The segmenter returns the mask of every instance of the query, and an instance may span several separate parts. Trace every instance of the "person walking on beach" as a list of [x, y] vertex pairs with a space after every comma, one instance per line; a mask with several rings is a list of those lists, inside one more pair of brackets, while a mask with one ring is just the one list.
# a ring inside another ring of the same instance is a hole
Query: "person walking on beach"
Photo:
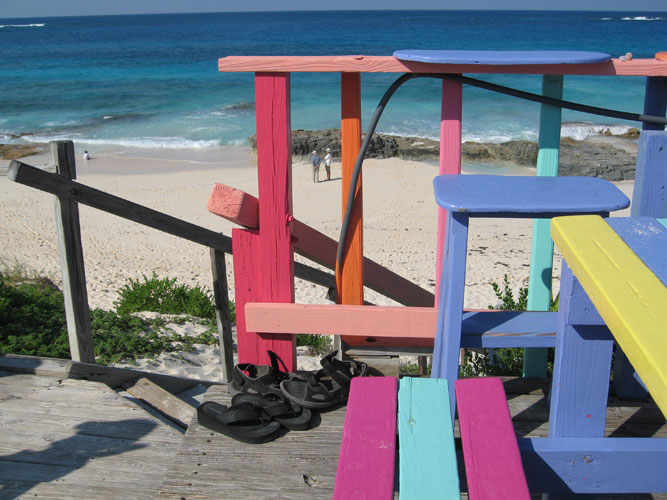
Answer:
[[330, 181], [330, 170], [332, 158], [331, 150], [330, 148], [326, 148], [326, 153], [324, 161], [325, 163], [325, 168], [327, 177], [327, 181]]
[[321, 159], [319, 155], [318, 156], [317, 151], [314, 150], [312, 153], [311, 161], [313, 169], [313, 182], [318, 184], [319, 180], [319, 168], [321, 163]]

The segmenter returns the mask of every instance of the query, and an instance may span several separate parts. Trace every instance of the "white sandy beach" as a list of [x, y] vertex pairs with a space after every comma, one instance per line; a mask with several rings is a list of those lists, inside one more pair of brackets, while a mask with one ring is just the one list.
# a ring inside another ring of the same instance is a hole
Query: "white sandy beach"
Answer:
[[[214, 183], [220, 182], [257, 195], [257, 175], [254, 157], [247, 148], [192, 150], [141, 150], [95, 154], [86, 162], [77, 149], [77, 180], [82, 183], [230, 236], [233, 224], [207, 211], [207, 202]], [[435, 266], [437, 210], [432, 191], [432, 179], [438, 173], [435, 165], [387, 158], [387, 160], [365, 160], [363, 174], [364, 196], [364, 251], [366, 256], [431, 291], [435, 290]], [[90, 307], [112, 309], [119, 289], [131, 278], [136, 279], [156, 273], [160, 277], [175, 278], [184, 284], [198, 284], [211, 288], [210, 260], [207, 248], [81, 205], [81, 227]], [[31, 272], [47, 275], [60, 286], [60, 266], [54, 221], [53, 196], [12, 182], [5, 175], [0, 180], [0, 237], [2, 252], [0, 264], [10, 267], [19, 264]], [[494, 281], [500, 284], [506, 273], [515, 289], [528, 284], [532, 226], [531, 221], [476, 219], [471, 225], [466, 284], [466, 307], [485, 308], [498, 302], [490, 285]], [[331, 181], [314, 184], [309, 164], [294, 161], [293, 170], [293, 201], [295, 217], [337, 240], [341, 221], [341, 197], [340, 162], [333, 162]], [[218, 352], [213, 346], [204, 346], [200, 351], [173, 357], [139, 363], [139, 367], [180, 375], [217, 380], [220, 376]], [[297, 279], [295, 289], [296, 301], [302, 303], [326, 303], [326, 289]], [[379, 305], [396, 305], [392, 301], [367, 289], [366, 300]], [[49, 163], [48, 155], [39, 155], [22, 159], [26, 163], [37, 166]], [[230, 299], [234, 298], [232, 259], [228, 255], [227, 264]], [[312, 368], [315, 360], [300, 355], [299, 366], [306, 369]], [[632, 193], [632, 181], [617, 184], [629, 197]], [[554, 288], [557, 292], [560, 260], [556, 258]], [[509, 173], [534, 173], [534, 169], [515, 167]], [[4, 171], [10, 162], [1, 160], [0, 171]], [[491, 173], [494, 167], [474, 169]], [[319, 177], [326, 178], [322, 167]], [[628, 215], [626, 210], [614, 215]]]

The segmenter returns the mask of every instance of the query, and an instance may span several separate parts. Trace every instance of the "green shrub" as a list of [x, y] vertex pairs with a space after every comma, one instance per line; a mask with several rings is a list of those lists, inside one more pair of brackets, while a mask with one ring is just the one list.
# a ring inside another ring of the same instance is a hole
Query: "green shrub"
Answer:
[[[141, 310], [141, 305], [151, 303], [140, 298], [153, 295], [171, 307], [157, 312], [198, 315], [206, 320], [207, 324], [214, 324], [215, 312], [210, 297], [201, 289], [176, 285], [174, 280], [158, 280], [155, 276], [146, 283], [155, 283], [154, 289], [144, 283], [132, 282], [124, 287], [125, 295], [121, 294], [119, 312], [91, 309], [91, 325], [96, 359], [99, 364], [114, 363], [123, 360], [134, 360], [141, 357], [152, 357], [164, 352], [187, 351], [192, 350], [194, 344], [217, 344], [217, 338], [210, 330], [199, 335], [188, 337], [179, 335], [168, 329], [166, 319], [146, 319], [129, 314]], [[20, 273], [6, 271], [0, 271], [0, 353], [6, 353], [69, 359], [70, 355], [65, 315], [63, 294], [46, 278], [28, 278]], [[180, 302], [169, 300], [166, 294], [169, 289], [185, 292]], [[176, 304], [182, 304], [182, 309], [177, 308]], [[208, 300], [207, 306], [202, 296]], [[233, 312], [233, 303], [229, 307]], [[153, 293], [157, 288], [160, 293]]]
[[332, 348], [332, 342], [330, 337], [326, 335], [320, 335], [298, 334], [296, 341], [297, 346], [308, 346], [311, 354], [316, 355], [323, 355], [329, 353]]
[[0, 276], [0, 353], [9, 353], [62, 358], [69, 358], [69, 351], [63, 297], [62, 293], [44, 280], [27, 281], [17, 284], [11, 284], [17, 278], [3, 273]]
[[198, 286], [191, 287], [187, 285], [177, 284], [175, 279], [159, 279], [154, 272], [151, 278], [144, 276], [143, 281], [130, 279], [128, 284], [124, 285], [119, 292], [119, 299], [113, 304], [119, 314], [127, 314], [135, 312], [149, 311], [166, 314], [186, 314], [197, 317], [209, 319], [215, 319], [215, 309], [213, 301], [208, 291]]

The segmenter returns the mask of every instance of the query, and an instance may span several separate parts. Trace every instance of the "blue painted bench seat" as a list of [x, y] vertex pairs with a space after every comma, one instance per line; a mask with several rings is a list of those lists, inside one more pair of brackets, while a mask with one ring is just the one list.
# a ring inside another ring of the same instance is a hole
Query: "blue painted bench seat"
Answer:
[[409, 49], [394, 51], [393, 56], [401, 61], [412, 61], [437, 64], [469, 64], [492, 65], [536, 65], [559, 64], [580, 64], [603, 63], [611, 60], [611, 56], [605, 53], [582, 51], [515, 51], [461, 50], [422, 50]]
[[[440, 207], [447, 211], [445, 249], [442, 262], [432, 369], [432, 378], [444, 378], [449, 381], [450, 409], [454, 417], [456, 406], [454, 385], [459, 369], [459, 352], [461, 348], [464, 316], [463, 309], [464, 299], [469, 219], [473, 217], [485, 217], [548, 219], [561, 215], [582, 214], [596, 214], [605, 217], [612, 211], [628, 207], [630, 200], [611, 182], [598, 178], [578, 177], [521, 176], [467, 175], [441, 175], [434, 179], [435, 199]], [[521, 319], [530, 317], [524, 316], [514, 322], [514, 331], [521, 331]], [[524, 331], [529, 332], [533, 326], [526, 323]], [[510, 347], [502, 344], [506, 337], [498, 341], [500, 347]]]

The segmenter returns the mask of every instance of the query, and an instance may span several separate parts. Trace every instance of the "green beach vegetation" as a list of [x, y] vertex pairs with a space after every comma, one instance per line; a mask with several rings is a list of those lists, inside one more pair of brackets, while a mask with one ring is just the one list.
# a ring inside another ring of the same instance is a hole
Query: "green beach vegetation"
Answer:
[[[140, 358], [153, 358], [162, 353], [193, 351], [196, 344], [218, 345], [214, 302], [210, 291], [202, 287], [180, 284], [174, 279], [160, 278], [154, 274], [142, 279], [131, 279], [119, 290], [114, 310], [90, 309], [91, 323], [96, 361], [101, 364], [133, 362]], [[63, 294], [49, 278], [30, 273], [22, 266], [15, 264], [0, 269], [0, 353], [50, 357], [66, 359], [70, 358]], [[297, 345], [307, 346], [312, 353], [322, 354], [328, 352], [332, 345], [328, 336], [297, 335]], [[205, 327], [203, 333], [187, 336], [175, 332], [169, 324], [197, 323]], [[230, 301], [231, 320], [235, 323], [235, 303]], [[146, 317], [145, 312], [160, 313], [155, 317]]]

